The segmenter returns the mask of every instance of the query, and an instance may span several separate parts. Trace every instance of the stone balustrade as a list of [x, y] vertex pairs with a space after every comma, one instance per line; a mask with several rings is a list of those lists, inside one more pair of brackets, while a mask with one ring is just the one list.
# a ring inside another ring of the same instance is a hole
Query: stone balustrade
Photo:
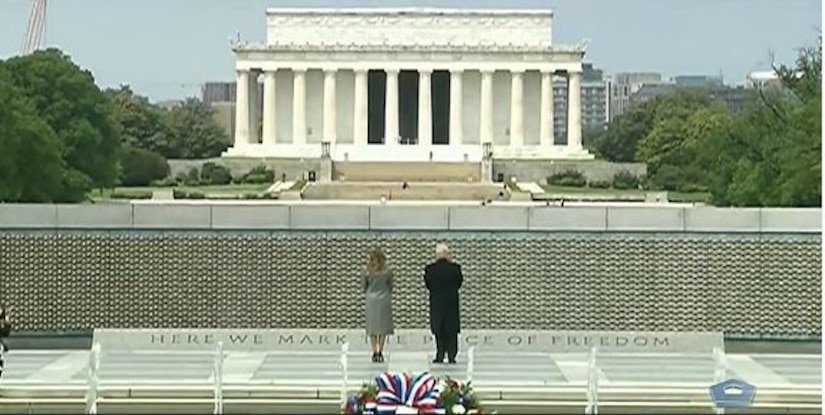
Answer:
[[270, 202], [242, 202], [220, 203], [199, 201], [195, 203], [176, 202], [166, 203], [141, 202], [103, 205], [32, 205], [0, 204], [0, 230], [259, 230], [266, 231], [289, 230], [488, 231], [581, 232], [723, 233], [790, 234], [819, 234], [821, 230], [821, 208], [734, 208], [643, 206], [591, 206], [549, 207], [532, 204], [479, 206], [470, 204], [398, 203], [381, 204], [336, 202], [300, 203]]

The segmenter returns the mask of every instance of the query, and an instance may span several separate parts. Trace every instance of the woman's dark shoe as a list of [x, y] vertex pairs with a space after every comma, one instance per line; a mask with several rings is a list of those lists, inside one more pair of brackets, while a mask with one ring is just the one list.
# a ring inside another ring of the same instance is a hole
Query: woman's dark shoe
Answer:
[[377, 353], [373, 353], [371, 357], [371, 362], [376, 363], [378, 362], [378, 355]]
[[379, 352], [377, 355], [377, 361], [380, 363], [384, 363], [385, 360], [382, 352]]

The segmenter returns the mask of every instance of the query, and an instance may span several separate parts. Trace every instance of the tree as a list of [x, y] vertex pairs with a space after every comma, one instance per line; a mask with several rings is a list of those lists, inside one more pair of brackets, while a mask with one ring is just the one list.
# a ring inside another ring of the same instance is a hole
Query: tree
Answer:
[[714, 166], [715, 176], [710, 190], [715, 204], [739, 206], [821, 206], [821, 38], [820, 45], [814, 48], [805, 48], [800, 51], [794, 67], [780, 66], [774, 68], [783, 84], [780, 90], [760, 90], [759, 97], [736, 123], [735, 131], [727, 136], [718, 149], [719, 155]]
[[32, 103], [36, 112], [50, 127], [61, 143], [62, 157], [64, 161], [63, 192], [56, 201], [81, 201], [92, 187], [113, 187], [118, 177], [118, 154], [120, 143], [119, 127], [114, 118], [111, 103], [95, 84], [92, 74], [77, 67], [68, 56], [54, 48], [27, 56], [12, 58], [4, 64], [14, 83]]
[[33, 104], [12, 82], [11, 76], [0, 60], [0, 127], [0, 178], [0, 202], [50, 202], [62, 193], [63, 163], [61, 156], [61, 143], [47, 123], [39, 117]]
[[129, 86], [123, 85], [118, 89], [110, 89], [106, 91], [113, 103], [115, 116], [122, 129], [122, 143], [127, 146], [144, 149], [164, 155], [169, 151], [169, 145], [166, 140], [169, 136], [167, 127], [165, 123], [165, 111], [149, 102], [148, 98], [135, 94]]
[[[627, 162], [646, 161], [645, 155], [654, 150], [649, 143], [645, 144], [644, 140], [654, 129], [659, 122], [688, 116], [698, 109], [706, 107], [713, 101], [706, 91], [694, 89], [678, 89], [672, 92], [659, 96], [652, 100], [640, 104], [614, 119], [608, 126], [604, 133], [594, 138], [594, 146], [599, 154], [609, 161], [616, 162]], [[649, 148], [640, 150], [640, 146]]]
[[646, 131], [640, 130], [641, 137], [636, 142], [636, 160], [647, 162], [649, 180], [656, 187], [667, 190], [692, 191], [705, 189], [709, 171], [698, 163], [700, 150], [710, 139], [712, 120], [729, 114], [726, 108], [714, 101], [706, 91], [693, 89], [681, 89], [656, 98], [647, 107], [634, 109], [634, 111], [648, 111], [647, 117]]
[[121, 154], [121, 160], [122, 172], [121, 183], [125, 186], [149, 186], [153, 181], [166, 178], [169, 174], [170, 168], [165, 158], [159, 154], [143, 149], [131, 147], [123, 147]]
[[214, 114], [212, 108], [197, 99], [189, 98], [181, 105], [173, 108], [167, 112], [167, 122], [169, 138], [169, 150], [164, 155], [169, 158], [197, 159], [217, 157], [230, 146], [229, 138], [213, 118]]
[[609, 161], [616, 162], [636, 162], [636, 157], [638, 141], [648, 133], [652, 127], [655, 113], [655, 107], [653, 102], [644, 103], [630, 111], [615, 118], [603, 134], [594, 136], [593, 143], [597, 153]]

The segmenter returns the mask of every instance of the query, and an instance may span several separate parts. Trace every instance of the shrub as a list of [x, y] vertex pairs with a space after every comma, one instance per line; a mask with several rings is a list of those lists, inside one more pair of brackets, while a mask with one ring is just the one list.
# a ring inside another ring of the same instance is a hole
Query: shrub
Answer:
[[626, 171], [620, 171], [614, 175], [613, 180], [613, 186], [617, 189], [637, 189], [641, 183], [641, 180], [636, 176]]
[[200, 173], [197, 167], [193, 167], [188, 170], [185, 177], [184, 176], [183, 184], [187, 186], [197, 186], [201, 185], [200, 177]]
[[262, 197], [256, 193], [246, 193], [244, 194], [243, 194], [242, 198], [246, 200], [254, 200], [259, 199]]
[[708, 187], [706, 186], [695, 184], [686, 184], [678, 188], [678, 192], [687, 193], [703, 193], [708, 191]]
[[609, 181], [601, 180], [596, 180], [588, 182], [588, 187], [599, 189], [606, 189], [610, 188], [613, 184]]
[[548, 184], [553, 185], [571, 187], [583, 187], [587, 184], [587, 180], [581, 172], [574, 170], [569, 170], [564, 172], [555, 174], [551, 176], [547, 179]]
[[268, 179], [266, 175], [260, 174], [249, 174], [244, 178], [243, 182], [247, 184], [264, 184], [271, 183], [271, 179]]
[[111, 199], [125, 199], [129, 200], [142, 199], [152, 199], [153, 195], [152, 191], [125, 190], [124, 190], [119, 190], [113, 192], [110, 196]]
[[170, 177], [169, 177], [162, 179], [153, 181], [151, 184], [152, 187], [174, 187], [178, 185], [178, 180], [175, 180], [177, 179]]
[[259, 165], [250, 170], [243, 178], [243, 183], [254, 184], [259, 184], [270, 183], [274, 182], [275, 172], [271, 169], [264, 165]]
[[122, 170], [121, 177], [121, 183], [125, 186], [149, 186], [153, 181], [162, 179], [167, 177], [169, 173], [169, 165], [165, 158], [161, 155], [148, 150], [132, 147], [125, 147], [121, 152], [120, 162]]
[[204, 193], [196, 191], [188, 191], [180, 189], [173, 189], [173, 199], [204, 199], [206, 198]]
[[200, 176], [201, 183], [212, 185], [223, 185], [230, 184], [233, 178], [232, 177], [231, 172], [227, 167], [219, 165], [213, 162], [207, 162], [201, 167]]

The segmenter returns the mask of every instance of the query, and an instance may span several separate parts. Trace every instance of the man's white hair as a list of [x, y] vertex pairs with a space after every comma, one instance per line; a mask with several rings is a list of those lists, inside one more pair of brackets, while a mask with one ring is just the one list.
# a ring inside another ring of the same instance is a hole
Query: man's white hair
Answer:
[[450, 255], [450, 251], [448, 246], [444, 243], [438, 243], [436, 246], [436, 257], [439, 259], [449, 259]]

